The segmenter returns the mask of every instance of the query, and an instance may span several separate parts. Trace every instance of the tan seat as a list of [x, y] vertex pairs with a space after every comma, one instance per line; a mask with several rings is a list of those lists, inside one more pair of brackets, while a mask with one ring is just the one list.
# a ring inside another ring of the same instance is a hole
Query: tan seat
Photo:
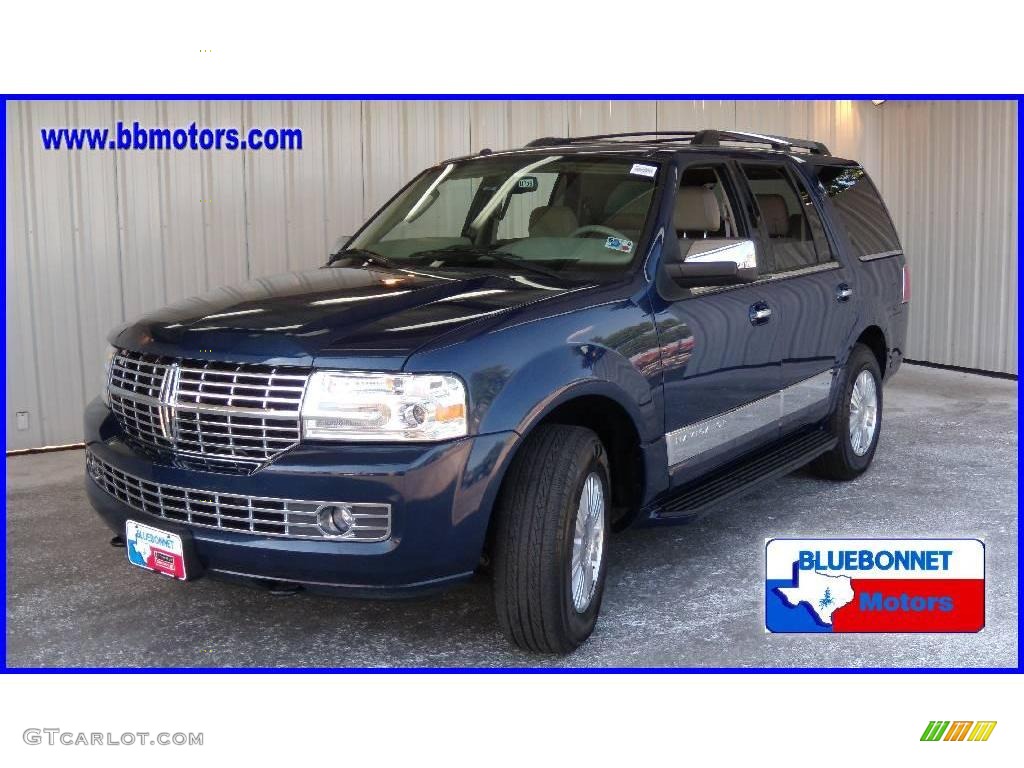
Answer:
[[769, 237], [774, 238], [783, 238], [788, 236], [790, 231], [790, 219], [784, 198], [777, 194], [756, 194], [756, 201]]
[[721, 225], [721, 213], [717, 198], [711, 190], [703, 187], [681, 187], [677, 193], [674, 212], [674, 227], [682, 237], [704, 237], [717, 233]]
[[578, 220], [575, 214], [568, 206], [539, 206], [530, 212], [529, 227], [529, 236], [534, 237], [569, 237], [578, 227]]
[[755, 195], [756, 200], [764, 225], [771, 240], [774, 260], [774, 268], [778, 271], [787, 271], [813, 265], [816, 261], [813, 243], [803, 236], [798, 225], [795, 234], [792, 218], [789, 214], [784, 198], [780, 195], [767, 193]]

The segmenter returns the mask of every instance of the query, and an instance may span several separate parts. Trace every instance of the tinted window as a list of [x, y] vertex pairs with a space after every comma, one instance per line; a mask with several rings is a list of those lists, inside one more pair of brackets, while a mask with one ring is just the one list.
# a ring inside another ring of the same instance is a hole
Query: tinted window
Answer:
[[795, 180], [805, 216], [816, 251], [818, 263], [827, 263], [836, 259], [824, 228], [820, 214], [802, 180], [798, 176]]
[[888, 214], [876, 189], [865, 171], [858, 167], [837, 167], [823, 166], [816, 171], [825, 194], [830, 198], [837, 212], [839, 223], [846, 229], [855, 255], [861, 257], [901, 250], [899, 240]]
[[807, 218], [804, 202], [784, 167], [765, 165], [743, 165], [742, 167], [758, 210], [762, 227], [770, 242], [774, 263], [773, 269], [777, 272], [789, 271], [815, 265], [819, 262], [811, 225]]
[[[746, 237], [745, 229], [735, 212], [737, 208], [733, 192], [727, 184], [728, 177], [724, 166], [688, 167], [681, 177], [680, 190], [702, 189], [714, 196], [718, 210], [718, 227], [714, 229], [707, 229], [698, 226], [695, 231], [687, 231], [685, 227], [677, 227], [678, 233], [681, 237], [704, 237], [734, 239]], [[702, 209], [705, 207], [691, 193], [688, 198], [689, 203]]]

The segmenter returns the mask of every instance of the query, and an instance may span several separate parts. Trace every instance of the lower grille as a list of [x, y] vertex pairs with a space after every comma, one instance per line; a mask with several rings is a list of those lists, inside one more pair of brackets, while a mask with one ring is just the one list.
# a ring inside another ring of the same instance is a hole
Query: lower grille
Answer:
[[[104, 491], [136, 511], [194, 526], [261, 535], [303, 539], [323, 539], [368, 542], [376, 542], [389, 539], [391, 531], [390, 505], [280, 499], [213, 492], [151, 482], [116, 469], [88, 451], [86, 457], [88, 474]], [[350, 511], [353, 521], [351, 528], [343, 534], [325, 532], [318, 521], [323, 508], [344, 507]]]

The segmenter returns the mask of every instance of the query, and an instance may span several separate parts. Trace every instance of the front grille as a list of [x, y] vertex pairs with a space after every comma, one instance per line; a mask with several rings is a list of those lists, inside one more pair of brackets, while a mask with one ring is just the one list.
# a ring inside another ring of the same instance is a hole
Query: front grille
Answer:
[[223, 460], [250, 461], [261, 464], [298, 443], [300, 435], [299, 411], [308, 374], [290, 372], [267, 366], [250, 366], [213, 363], [183, 363], [179, 369], [175, 394], [176, 416], [176, 446], [181, 450]]
[[129, 436], [149, 447], [172, 452], [190, 466], [212, 469], [230, 468], [251, 471], [295, 445], [300, 439], [300, 406], [309, 371], [305, 369], [182, 360], [119, 350], [113, 360], [108, 391], [112, 410]]
[[[87, 451], [87, 469], [91, 478], [107, 493], [138, 512], [194, 526], [261, 535], [306, 539], [326, 539], [347, 541], [376, 542], [389, 539], [391, 530], [390, 506], [386, 504], [361, 504], [283, 499], [220, 493], [151, 482], [118, 470]], [[344, 534], [326, 534], [317, 521], [321, 508], [346, 506], [351, 512], [355, 524]]]
[[108, 390], [111, 409], [120, 421], [122, 427], [129, 435], [146, 444], [161, 449], [170, 449], [172, 445], [171, 434], [162, 411], [161, 402], [172, 364], [170, 359], [152, 355], [147, 355], [126, 351], [119, 351], [112, 360]]

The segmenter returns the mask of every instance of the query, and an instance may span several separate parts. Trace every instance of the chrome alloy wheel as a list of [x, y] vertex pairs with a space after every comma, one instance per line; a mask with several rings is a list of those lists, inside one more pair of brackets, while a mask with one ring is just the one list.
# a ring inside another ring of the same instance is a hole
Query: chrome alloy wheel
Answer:
[[849, 414], [849, 431], [852, 450], [858, 456], [864, 456], [871, 446], [877, 426], [878, 406], [877, 386], [873, 374], [868, 370], [863, 370], [856, 379], [851, 392]]
[[584, 613], [589, 606], [595, 593], [604, 553], [604, 536], [605, 502], [603, 485], [597, 473], [591, 473], [584, 483], [576, 515], [571, 566], [571, 583], [573, 604], [578, 613]]

